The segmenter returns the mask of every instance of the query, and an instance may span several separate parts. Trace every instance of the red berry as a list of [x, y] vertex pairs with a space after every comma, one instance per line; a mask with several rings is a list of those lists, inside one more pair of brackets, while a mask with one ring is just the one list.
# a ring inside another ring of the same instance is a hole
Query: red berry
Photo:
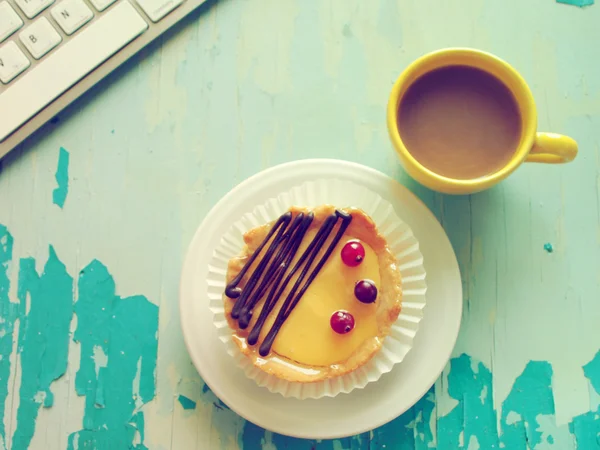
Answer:
[[341, 257], [343, 262], [348, 266], [353, 267], [358, 266], [362, 262], [365, 257], [365, 250], [363, 246], [359, 240], [349, 240], [344, 246], [341, 251]]
[[368, 279], [364, 279], [357, 282], [355, 286], [354, 292], [357, 299], [363, 303], [372, 303], [376, 300], [377, 296], [377, 289], [374, 282]]
[[351, 331], [354, 327], [355, 323], [354, 318], [349, 312], [340, 310], [335, 312], [331, 317], [330, 322], [331, 327], [336, 333], [341, 334], [345, 334]]

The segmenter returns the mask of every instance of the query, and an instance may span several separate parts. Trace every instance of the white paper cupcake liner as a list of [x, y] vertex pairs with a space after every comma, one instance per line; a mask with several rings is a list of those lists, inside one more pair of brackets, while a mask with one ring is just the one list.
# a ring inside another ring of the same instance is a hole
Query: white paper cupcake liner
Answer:
[[[214, 315], [213, 321], [217, 329], [219, 339], [225, 343], [227, 350], [247, 376], [271, 392], [298, 399], [330, 397], [364, 387], [369, 383], [376, 381], [385, 373], [390, 372], [395, 364], [400, 363], [411, 349], [426, 303], [426, 275], [418, 242], [409, 227], [398, 217], [391, 204], [373, 192], [356, 183], [334, 179], [318, 179], [293, 188], [259, 205], [250, 213], [246, 214], [224, 234], [210, 261], [207, 282], [208, 286], [209, 306]], [[225, 316], [223, 296], [228, 261], [239, 254], [243, 246], [243, 234], [252, 228], [274, 221], [292, 206], [316, 207], [325, 204], [330, 204], [340, 208], [357, 206], [370, 216], [377, 226], [379, 233], [385, 237], [391, 251], [396, 257], [402, 278], [402, 297], [401, 312], [384, 341], [382, 347], [369, 362], [351, 373], [314, 383], [288, 382], [266, 373], [254, 366], [250, 359], [243, 354], [232, 340], [232, 333]]]

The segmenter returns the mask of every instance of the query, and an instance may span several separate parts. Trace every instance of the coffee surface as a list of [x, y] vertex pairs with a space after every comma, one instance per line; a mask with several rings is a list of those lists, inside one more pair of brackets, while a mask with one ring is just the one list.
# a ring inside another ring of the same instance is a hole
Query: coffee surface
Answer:
[[409, 152], [424, 166], [437, 174], [456, 179], [474, 179], [496, 172], [509, 162], [519, 143], [521, 132], [521, 120], [516, 102], [512, 94], [504, 84], [491, 75], [481, 70], [464, 66], [450, 66], [433, 71], [421, 77], [412, 84], [401, 99], [398, 114], [398, 126], [401, 138]]

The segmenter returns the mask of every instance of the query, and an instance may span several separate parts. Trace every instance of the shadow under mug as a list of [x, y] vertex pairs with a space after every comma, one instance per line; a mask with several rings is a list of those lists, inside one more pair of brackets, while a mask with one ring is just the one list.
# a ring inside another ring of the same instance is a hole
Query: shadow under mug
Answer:
[[[524, 162], [563, 163], [572, 161], [578, 155], [577, 143], [569, 137], [557, 134], [537, 132], [537, 117], [536, 106], [531, 91], [523, 78], [512, 66], [494, 55], [479, 50], [464, 48], [451, 48], [436, 51], [423, 56], [409, 65], [396, 81], [392, 89], [387, 108], [387, 124], [390, 137], [402, 164], [408, 173], [420, 183], [436, 191], [451, 194], [470, 194], [486, 189], [502, 181]], [[437, 69], [449, 66], [466, 66], [483, 70], [503, 83], [513, 95], [518, 107], [521, 119], [521, 134], [519, 142], [510, 161], [499, 170], [487, 175], [471, 179], [455, 179], [446, 177], [430, 170], [418, 162], [403, 142], [398, 126], [398, 110], [404, 95], [412, 84], [422, 76]]]

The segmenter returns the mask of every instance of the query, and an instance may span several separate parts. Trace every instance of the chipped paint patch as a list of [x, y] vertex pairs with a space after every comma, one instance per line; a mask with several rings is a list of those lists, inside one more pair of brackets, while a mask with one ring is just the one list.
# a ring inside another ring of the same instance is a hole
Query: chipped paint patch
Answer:
[[9, 298], [10, 281], [8, 273], [13, 251], [13, 238], [5, 226], [0, 224], [0, 330], [4, 334], [0, 338], [0, 448], [7, 448], [7, 443], [6, 429], [4, 422], [4, 414], [8, 392], [8, 384], [11, 370], [10, 357], [13, 351], [13, 337], [14, 325], [18, 312], [18, 305], [11, 302]]
[[438, 438], [440, 448], [462, 448], [464, 442], [469, 443], [474, 436], [482, 449], [499, 449], [498, 436], [496, 429], [496, 412], [493, 407], [492, 389], [492, 375], [489, 369], [482, 363], [474, 362], [470, 356], [464, 354], [450, 361], [450, 371], [448, 375], [448, 394], [459, 403], [448, 415], [438, 418]]
[[583, 368], [584, 374], [589, 381], [592, 387], [596, 393], [600, 395], [600, 351], [598, 351], [593, 359], [587, 364]]
[[63, 208], [68, 192], [68, 173], [70, 156], [68, 151], [61, 146], [59, 153], [59, 158], [55, 178], [58, 186], [53, 191], [53, 203], [57, 205], [61, 208]]
[[[597, 448], [600, 446], [600, 406], [596, 406], [596, 409], [584, 414], [575, 417], [569, 425], [569, 430], [575, 437], [578, 449]], [[583, 367], [584, 374], [589, 381], [590, 399], [591, 404], [593, 398], [600, 394], [600, 351], [598, 351], [593, 359]]]
[[[35, 269], [35, 259], [31, 258], [20, 259], [18, 290], [20, 324], [19, 329], [18, 346], [21, 368], [21, 381], [17, 414], [17, 425], [12, 441], [12, 449], [28, 449], [35, 430], [35, 424], [41, 404], [46, 408], [53, 406], [54, 397], [50, 387], [52, 382], [63, 376], [66, 371], [68, 359], [69, 329], [73, 309], [73, 279], [67, 272], [64, 264], [59, 260], [54, 248], [50, 246], [48, 259], [40, 276]], [[29, 298], [29, 312], [26, 307]]]
[[185, 396], [181, 395], [179, 395], [178, 400], [184, 410], [192, 410], [196, 408], [196, 402]]
[[[525, 449], [526, 444], [533, 448], [541, 442], [542, 433], [539, 429], [538, 415], [555, 415], [555, 408], [551, 385], [553, 371], [549, 363], [544, 361], [530, 361], [526, 366], [523, 372], [516, 380], [510, 393], [503, 403], [500, 423], [502, 431], [501, 441], [508, 449]], [[508, 420], [508, 415], [512, 411], [520, 416], [520, 420], [509, 425]]]
[[556, 0], [558, 4], [559, 3], [566, 4], [579, 7], [582, 8], [588, 6], [590, 6], [594, 4], [594, 0]]
[[[144, 404], [155, 397], [155, 376], [157, 352], [158, 308], [142, 296], [122, 298], [117, 295], [114, 279], [103, 264], [95, 259], [80, 272], [78, 283], [79, 296], [75, 305], [75, 311], [78, 320], [74, 340], [80, 343], [81, 363], [75, 379], [75, 388], [78, 395], [85, 396], [85, 407], [82, 430], [70, 435], [68, 449], [74, 450], [77, 441], [79, 448], [110, 449], [118, 447], [144, 449], [144, 423], [143, 414], [135, 409], [138, 398]], [[134, 382], [139, 371], [139, 394], [134, 391]], [[100, 348], [105, 359], [99, 362]]]

